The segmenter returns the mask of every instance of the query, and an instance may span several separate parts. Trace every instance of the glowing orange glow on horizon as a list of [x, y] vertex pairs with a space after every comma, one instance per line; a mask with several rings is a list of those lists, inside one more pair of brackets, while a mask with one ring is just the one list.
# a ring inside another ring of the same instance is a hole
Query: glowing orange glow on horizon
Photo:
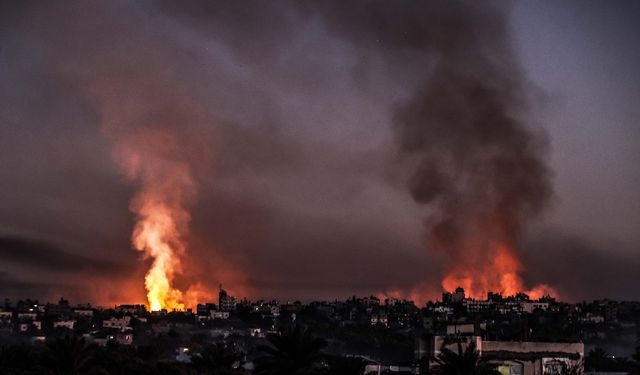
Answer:
[[474, 261], [454, 264], [448, 271], [442, 282], [442, 286], [445, 291], [452, 291], [459, 287], [464, 288], [466, 295], [476, 299], [485, 299], [489, 292], [500, 293], [504, 296], [511, 296], [522, 292], [527, 294], [530, 298], [538, 299], [546, 295], [557, 296], [556, 290], [545, 284], [538, 285], [529, 290], [525, 286], [520, 274], [523, 268], [513, 249], [504, 245], [495, 245], [481, 252], [470, 251], [471, 254], [483, 254], [483, 259]]
[[[442, 291], [453, 292], [460, 286], [464, 289], [466, 297], [478, 300], [486, 300], [489, 292], [498, 293], [505, 297], [513, 296], [519, 293], [525, 293], [534, 301], [546, 296], [560, 297], [554, 288], [546, 284], [538, 284], [531, 288], [527, 287], [523, 279], [524, 266], [519, 259], [516, 247], [508, 244], [515, 242], [509, 230], [503, 228], [510, 228], [501, 221], [496, 219], [477, 221], [481, 224], [470, 225], [466, 231], [461, 231], [458, 236], [441, 235], [437, 230], [431, 230], [428, 237], [430, 249], [444, 256], [444, 275], [441, 282]], [[409, 288], [391, 288], [377, 295], [380, 299], [391, 298], [399, 298], [408, 299], [421, 303], [438, 298], [438, 292], [423, 283]]]

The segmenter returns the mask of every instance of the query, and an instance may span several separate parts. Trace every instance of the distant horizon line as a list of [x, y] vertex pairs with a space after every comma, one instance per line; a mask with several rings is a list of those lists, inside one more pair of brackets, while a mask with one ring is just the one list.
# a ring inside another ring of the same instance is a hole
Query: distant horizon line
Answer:
[[[110, 309], [125, 306], [144, 306], [148, 312], [185, 312], [189, 310], [194, 310], [197, 306], [211, 303], [217, 305], [217, 303], [212, 301], [204, 301], [198, 302], [194, 307], [185, 307], [185, 309], [173, 309], [149, 310], [149, 303], [129, 302], [120, 302], [109, 305], [103, 304], [93, 304], [90, 302], [71, 304], [72, 300], [61, 296], [56, 303], [49, 300], [41, 303], [41, 299], [28, 297], [22, 298], [10, 298], [6, 297], [2, 299], [3, 303], [0, 307], [4, 307], [7, 302], [16, 304], [20, 302], [32, 301], [36, 303], [40, 306], [44, 306], [50, 304], [56, 304], [64, 300], [68, 302], [71, 308], [76, 308], [84, 306], [92, 308], [105, 309]], [[346, 302], [354, 298], [360, 300], [369, 298], [378, 300], [381, 304], [386, 301], [402, 301], [413, 304], [417, 307], [421, 307], [430, 303], [444, 303], [442, 299], [429, 300], [420, 305], [410, 299], [388, 297], [384, 299], [374, 295], [364, 296], [353, 295], [342, 299], [338, 298], [328, 299], [314, 299], [310, 300], [302, 299], [291, 299], [263, 298], [251, 299], [244, 297], [236, 299], [238, 303], [245, 301], [250, 303], [263, 302], [267, 303], [271, 302], [275, 302], [281, 305], [291, 305], [299, 303], [305, 305], [314, 303], [335, 302]], [[557, 303], [575, 304], [602, 302], [633, 303], [640, 303], [640, 300], [618, 300], [605, 297], [572, 302], [562, 300], [548, 295], [538, 299], [521, 300], [518, 302], [543, 302], [549, 298]], [[465, 296], [464, 300], [473, 301], [486, 301], [495, 302], [488, 299], [477, 299]], [[504, 296], [500, 295], [503, 300], [512, 300], [516, 298], [517, 295]]]

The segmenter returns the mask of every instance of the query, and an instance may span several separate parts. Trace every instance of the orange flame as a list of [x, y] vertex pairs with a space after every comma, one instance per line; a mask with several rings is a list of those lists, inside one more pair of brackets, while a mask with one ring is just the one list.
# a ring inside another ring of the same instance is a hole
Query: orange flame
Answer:
[[528, 294], [532, 299], [538, 299], [546, 295], [558, 295], [552, 287], [543, 284], [536, 286], [531, 290], [527, 290], [520, 275], [523, 267], [512, 248], [504, 245], [497, 245], [483, 251], [470, 251], [469, 254], [482, 254], [482, 257], [473, 257], [467, 261], [453, 264], [442, 282], [443, 290], [452, 291], [458, 287], [464, 288], [466, 294], [472, 298], [483, 299], [487, 297], [488, 292], [498, 292], [506, 296], [511, 296], [521, 292]]
[[137, 216], [132, 238], [133, 247], [144, 254], [144, 259], [151, 259], [151, 265], [145, 277], [148, 303], [151, 310], [171, 309], [182, 309], [207, 295], [202, 285], [184, 285], [184, 292], [177, 287], [175, 281], [179, 276], [179, 284], [193, 282], [182, 276], [183, 267], [190, 269], [184, 258], [187, 248], [186, 238], [189, 223], [191, 219], [188, 208], [195, 198], [197, 189], [194, 172], [208, 168], [211, 161], [209, 123], [211, 119], [198, 97], [192, 95], [193, 91], [184, 80], [172, 74], [174, 70], [165, 64], [165, 60], [147, 51], [136, 50], [117, 56], [107, 56], [96, 65], [90, 65], [91, 70], [69, 71], [70, 78], [99, 102], [103, 132], [113, 141], [115, 159], [124, 170], [130, 180], [139, 184], [139, 190], [131, 201], [129, 209]]
[[419, 305], [433, 299], [437, 298], [438, 292], [434, 290], [433, 286], [425, 283], [425, 284], [415, 286], [409, 289], [391, 288], [376, 295], [382, 303], [386, 299], [405, 299], [413, 302]]
[[153, 259], [151, 267], [144, 277], [150, 311], [184, 309], [183, 293], [174, 286], [174, 279], [182, 270], [180, 258], [185, 254], [186, 246], [184, 239], [190, 219], [189, 212], [184, 208], [186, 204], [195, 194], [195, 188], [188, 164], [167, 156], [174, 146], [172, 136], [164, 132], [146, 132], [142, 135], [129, 137], [121, 146], [121, 155], [128, 169], [130, 178], [141, 180], [142, 188], [131, 201], [130, 210], [137, 214], [138, 220], [133, 231], [132, 242], [135, 248], [144, 253], [145, 257]]
[[184, 253], [184, 246], [181, 241], [170, 209], [162, 202], [142, 194], [136, 198], [141, 200], [141, 205], [138, 209], [138, 214], [142, 217], [136, 225], [133, 236], [133, 243], [137, 250], [144, 251], [146, 255], [153, 258], [153, 262], [145, 278], [145, 286], [148, 292], [147, 296], [150, 310], [155, 311], [163, 309], [184, 309], [184, 304], [181, 303], [182, 293], [178, 290], [172, 287], [172, 281], [175, 273], [180, 270], [180, 261], [178, 256]]

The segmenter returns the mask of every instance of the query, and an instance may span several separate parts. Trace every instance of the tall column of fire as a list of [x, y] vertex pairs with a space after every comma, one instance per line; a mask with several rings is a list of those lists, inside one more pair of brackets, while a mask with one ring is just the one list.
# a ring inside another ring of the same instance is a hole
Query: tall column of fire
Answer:
[[145, 277], [145, 283], [149, 307], [153, 312], [162, 309], [184, 309], [182, 292], [174, 286], [174, 277], [182, 271], [180, 257], [185, 254], [186, 246], [184, 238], [187, 232], [191, 216], [185, 207], [195, 194], [195, 186], [188, 163], [174, 158], [177, 145], [171, 133], [166, 131], [153, 131], [146, 129], [143, 133], [136, 135], [129, 134], [119, 145], [120, 156], [126, 167], [130, 178], [140, 183], [140, 188], [130, 203], [130, 210], [136, 214], [136, 222], [132, 237], [133, 246], [151, 260], [151, 265]]

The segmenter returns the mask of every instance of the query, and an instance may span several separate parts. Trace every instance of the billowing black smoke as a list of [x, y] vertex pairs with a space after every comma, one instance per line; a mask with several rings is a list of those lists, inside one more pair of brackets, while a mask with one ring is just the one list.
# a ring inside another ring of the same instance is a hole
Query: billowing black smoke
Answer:
[[331, 29], [351, 42], [362, 54], [362, 58], [382, 57], [390, 73], [398, 77], [409, 76], [418, 83], [407, 101], [399, 105], [393, 124], [402, 160], [414, 166], [407, 186], [415, 201], [431, 207], [426, 223], [429, 247], [445, 254], [448, 271], [444, 286], [448, 288], [463, 285], [474, 294], [483, 295], [490, 289], [512, 294], [523, 287], [518, 272], [521, 266], [515, 250], [527, 220], [539, 213], [547, 204], [551, 194], [550, 173], [544, 159], [545, 139], [531, 130], [526, 123], [529, 85], [510, 43], [506, 13], [487, 2], [440, 2], [406, 1], [401, 4], [384, 1], [363, 1], [347, 4], [322, 2], [319, 6]]

